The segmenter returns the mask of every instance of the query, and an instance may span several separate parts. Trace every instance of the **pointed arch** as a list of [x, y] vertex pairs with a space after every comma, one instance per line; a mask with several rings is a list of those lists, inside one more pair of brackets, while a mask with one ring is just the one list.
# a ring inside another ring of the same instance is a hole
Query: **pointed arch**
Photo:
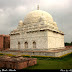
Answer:
[[28, 42], [26, 42], [24, 43], [26, 50], [28, 47]]
[[18, 42], [18, 49], [20, 49], [20, 42]]
[[33, 45], [34, 50], [36, 47], [36, 42], [34, 40]]

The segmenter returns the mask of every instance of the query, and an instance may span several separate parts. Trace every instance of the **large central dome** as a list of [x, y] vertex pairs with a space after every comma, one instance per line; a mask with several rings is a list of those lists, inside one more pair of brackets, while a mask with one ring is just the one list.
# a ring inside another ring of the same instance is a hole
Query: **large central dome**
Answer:
[[24, 24], [28, 24], [37, 23], [41, 21], [46, 21], [48, 23], [49, 22], [53, 22], [53, 20], [52, 16], [48, 13], [44, 11], [40, 10], [36, 10], [32, 11], [28, 14], [26, 16], [24, 20]]

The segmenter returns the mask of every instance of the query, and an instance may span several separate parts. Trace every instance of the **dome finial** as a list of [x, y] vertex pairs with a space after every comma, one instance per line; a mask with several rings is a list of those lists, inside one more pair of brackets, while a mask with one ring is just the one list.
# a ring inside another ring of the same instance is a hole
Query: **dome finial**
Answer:
[[37, 5], [37, 10], [39, 10], [39, 5]]

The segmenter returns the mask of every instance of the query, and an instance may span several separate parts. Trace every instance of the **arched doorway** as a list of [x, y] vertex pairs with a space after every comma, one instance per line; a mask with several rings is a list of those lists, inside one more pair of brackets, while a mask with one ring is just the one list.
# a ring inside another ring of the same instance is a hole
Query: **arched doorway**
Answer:
[[28, 42], [25, 42], [25, 47], [27, 50], [28, 46]]
[[36, 47], [36, 42], [34, 40], [33, 45], [34, 50]]
[[18, 49], [20, 49], [20, 42], [18, 42]]

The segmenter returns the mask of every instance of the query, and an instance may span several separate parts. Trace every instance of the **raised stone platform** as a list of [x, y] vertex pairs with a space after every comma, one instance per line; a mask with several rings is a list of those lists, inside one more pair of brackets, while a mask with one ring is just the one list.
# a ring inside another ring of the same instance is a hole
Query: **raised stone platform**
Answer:
[[44, 56], [55, 57], [59, 57], [72, 52], [72, 47], [66, 47], [63, 49], [53, 50], [49, 50], [45, 51], [47, 50], [43, 51], [33, 51], [29, 50], [31, 51], [27, 51], [15, 50], [10, 50], [4, 51], [0, 51], [0, 53], [4, 53], [9, 54], [17, 55], [21, 54], [19, 55], [24, 55], [37, 56]]

